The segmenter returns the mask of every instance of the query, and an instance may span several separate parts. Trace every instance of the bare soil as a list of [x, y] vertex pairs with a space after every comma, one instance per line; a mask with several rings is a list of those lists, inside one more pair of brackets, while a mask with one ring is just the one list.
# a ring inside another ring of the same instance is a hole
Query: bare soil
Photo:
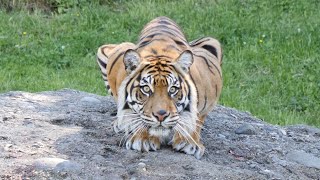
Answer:
[[57, 91], [35, 93], [19, 92], [9, 92], [0, 95], [0, 179], [154, 179], [320, 179], [320, 130], [309, 126], [299, 125], [282, 127], [268, 124], [254, 117], [249, 112], [241, 112], [231, 108], [220, 106], [210, 113], [201, 136], [207, 151], [199, 161], [195, 157], [174, 151], [170, 146], [164, 147], [154, 152], [144, 153], [127, 150], [119, 145], [123, 135], [114, 133], [111, 126], [116, 108], [112, 97], [105, 97], [69, 89]]

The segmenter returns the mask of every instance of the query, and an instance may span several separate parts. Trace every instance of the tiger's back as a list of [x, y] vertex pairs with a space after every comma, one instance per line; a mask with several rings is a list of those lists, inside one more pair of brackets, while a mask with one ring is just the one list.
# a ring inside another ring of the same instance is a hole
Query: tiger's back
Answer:
[[174, 60], [185, 50], [192, 50], [195, 59], [190, 71], [191, 77], [195, 84], [198, 94], [198, 110], [200, 114], [206, 114], [211, 111], [215, 103], [217, 102], [221, 92], [222, 86], [222, 75], [221, 71], [222, 57], [222, 52], [220, 44], [217, 40], [209, 37], [201, 38], [193, 41], [189, 44], [186, 39], [179, 26], [169, 18], [165, 17], [158, 17], [147, 24], [142, 30], [137, 45], [127, 42], [117, 45], [105, 45], [100, 47], [98, 51], [98, 63], [101, 69], [102, 75], [106, 85], [107, 91], [114, 96], [117, 101], [118, 90], [122, 81], [127, 75], [123, 62], [123, 54], [129, 49], [134, 49], [138, 51], [143, 59], [154, 56], [159, 57], [167, 57], [172, 60]]
[[[194, 91], [194, 98], [190, 97], [185, 98], [187, 103], [191, 104], [192, 100], [197, 110], [193, 112], [198, 117], [195, 125], [189, 125], [194, 127], [187, 131], [197, 131], [189, 134], [185, 139], [191, 138], [195, 143], [199, 150], [198, 155], [194, 152], [197, 158], [202, 156], [204, 149], [200, 142], [200, 130], [207, 114], [212, 111], [219, 98], [222, 87], [222, 74], [221, 70], [222, 58], [222, 52], [220, 44], [217, 40], [209, 37], [201, 38], [188, 43], [180, 28], [175, 22], [168, 18], [164, 17], [158, 17], [147, 24], [141, 32], [138, 43], [135, 44], [127, 42], [117, 45], [113, 44], [105, 45], [100, 47], [97, 54], [97, 61], [101, 70], [106, 87], [109, 93], [113, 95], [119, 106], [129, 106], [133, 109], [132, 99], [125, 97], [129, 93], [122, 93], [124, 88], [128, 88], [128, 84], [135, 77], [130, 73], [138, 71], [135, 69], [142, 64], [148, 64], [149, 72], [156, 81], [157, 77], [161, 78], [173, 71], [177, 71], [179, 75], [180, 70], [176, 70], [172, 64], [177, 64], [178, 60], [183, 58], [182, 54], [187, 51], [192, 53], [192, 64], [188, 68], [187, 73], [181, 72], [179, 77], [188, 83], [183, 87], [185, 92]], [[141, 61], [137, 65], [130, 61], [125, 66], [126, 52], [133, 50]], [[184, 132], [180, 132], [180, 135], [173, 138], [174, 144], [174, 149], [183, 151], [190, 154], [191, 149], [181, 148], [177, 148], [179, 142], [184, 140], [179, 136]], [[150, 146], [153, 143], [160, 141], [160, 140], [151, 136], [148, 137]], [[133, 139], [129, 148], [136, 149], [134, 143], [138, 141]], [[135, 82], [131, 82], [132, 88], [140, 85]], [[153, 102], [153, 104], [162, 104], [160, 98], [157, 102]], [[188, 109], [188, 105], [182, 105], [184, 109]], [[122, 109], [118, 106], [118, 115]], [[175, 106], [179, 109], [177, 104]]]

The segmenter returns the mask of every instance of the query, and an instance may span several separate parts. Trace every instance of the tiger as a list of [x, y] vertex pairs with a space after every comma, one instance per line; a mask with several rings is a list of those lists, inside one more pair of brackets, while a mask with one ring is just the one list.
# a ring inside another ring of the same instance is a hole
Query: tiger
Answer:
[[213, 109], [219, 99], [222, 88], [222, 49], [219, 41], [210, 37], [206, 37], [200, 38], [189, 43], [181, 29], [175, 22], [167, 17], [157, 17], [145, 25], [141, 32], [137, 43], [126, 42], [119, 44], [107, 44], [99, 47], [97, 53], [97, 62], [100, 68], [107, 92], [112, 95], [117, 103], [117, 111], [116, 120], [113, 121], [113, 128], [116, 133], [122, 132], [124, 134], [121, 140], [124, 146], [128, 149], [144, 152], [159, 150], [161, 145], [171, 146], [173, 150], [192, 155], [199, 159], [203, 156], [205, 148], [201, 140], [201, 133], [206, 117]]

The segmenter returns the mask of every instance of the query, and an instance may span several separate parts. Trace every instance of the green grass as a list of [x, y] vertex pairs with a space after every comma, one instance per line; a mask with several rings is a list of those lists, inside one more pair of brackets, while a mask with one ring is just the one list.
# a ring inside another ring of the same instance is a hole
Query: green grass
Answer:
[[95, 61], [95, 52], [100, 45], [107, 43], [118, 43], [126, 41], [136, 42], [139, 32], [147, 22], [156, 17], [165, 15], [175, 20], [183, 29], [189, 40], [204, 36], [213, 36], [220, 40], [223, 45], [224, 53], [223, 73], [224, 77], [224, 86], [220, 104], [251, 112], [254, 115], [269, 122], [282, 125], [302, 123], [320, 127], [320, 37], [319, 33], [320, 25], [320, 0], [260, 0], [206, 0], [196, 1], [189, 0], [173, 1], [165, 0], [155, 1], [139, 0], [137, 1], [118, 1], [101, 6], [91, 4], [66, 10], [65, 13], [54, 13], [49, 15], [36, 10], [31, 13], [24, 11], [0, 12], [0, 92], [20, 90], [33, 92], [66, 88], [72, 88], [98, 94], [105, 94], [104, 85]]

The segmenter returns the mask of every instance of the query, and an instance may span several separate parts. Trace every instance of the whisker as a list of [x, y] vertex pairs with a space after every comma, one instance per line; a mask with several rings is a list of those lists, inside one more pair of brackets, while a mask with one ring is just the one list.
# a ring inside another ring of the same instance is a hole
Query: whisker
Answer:
[[135, 132], [130, 138], [129, 140], [128, 137], [129, 139], [128, 135], [126, 139], [125, 142], [130, 141], [134, 138], [137, 134], [142, 132], [144, 126], [142, 123], [137, 130]]
[[[119, 116], [121, 117], [125, 117], [136, 116], [141, 116], [138, 114], [126, 114], [124, 115]], [[118, 116], [114, 116], [116, 117], [111, 117], [108, 119], [116, 119], [120, 117]]]
[[116, 127], [119, 129], [119, 133], [120, 132], [129, 128], [130, 127], [134, 127], [138, 124], [136, 123], [142, 122], [138, 120], [140, 119], [135, 119], [137, 120], [131, 120], [133, 121], [122, 123], [125, 125], [120, 125], [120, 127]]
[[137, 124], [135, 128], [130, 131], [129, 133], [127, 132], [125, 133], [121, 139], [119, 144], [120, 146], [125, 145], [121, 143], [123, 142], [123, 143], [127, 142], [128, 139], [131, 135], [131, 137], [135, 135], [133, 134], [136, 134], [139, 129], [143, 126], [142, 122], [141, 122]]
[[[179, 124], [176, 125], [181, 128], [181, 129], [185, 134], [186, 135], [190, 138], [191, 141], [192, 140], [199, 148], [199, 144], [196, 142], [195, 141], [189, 133]], [[191, 143], [189, 141], [187, 142]], [[188, 138], [187, 137], [187, 139], [188, 139]]]
[[[201, 128], [199, 129], [207, 130], [208, 132], [212, 132], [207, 128], [203, 126], [205, 125], [201, 125], [199, 120], [197, 120], [195, 124], [195, 126]], [[187, 122], [185, 121], [178, 121], [180, 122], [184, 122], [185, 124], [186, 126], [187, 124]], [[187, 120], [185, 118], [181, 117], [182, 120]]]

